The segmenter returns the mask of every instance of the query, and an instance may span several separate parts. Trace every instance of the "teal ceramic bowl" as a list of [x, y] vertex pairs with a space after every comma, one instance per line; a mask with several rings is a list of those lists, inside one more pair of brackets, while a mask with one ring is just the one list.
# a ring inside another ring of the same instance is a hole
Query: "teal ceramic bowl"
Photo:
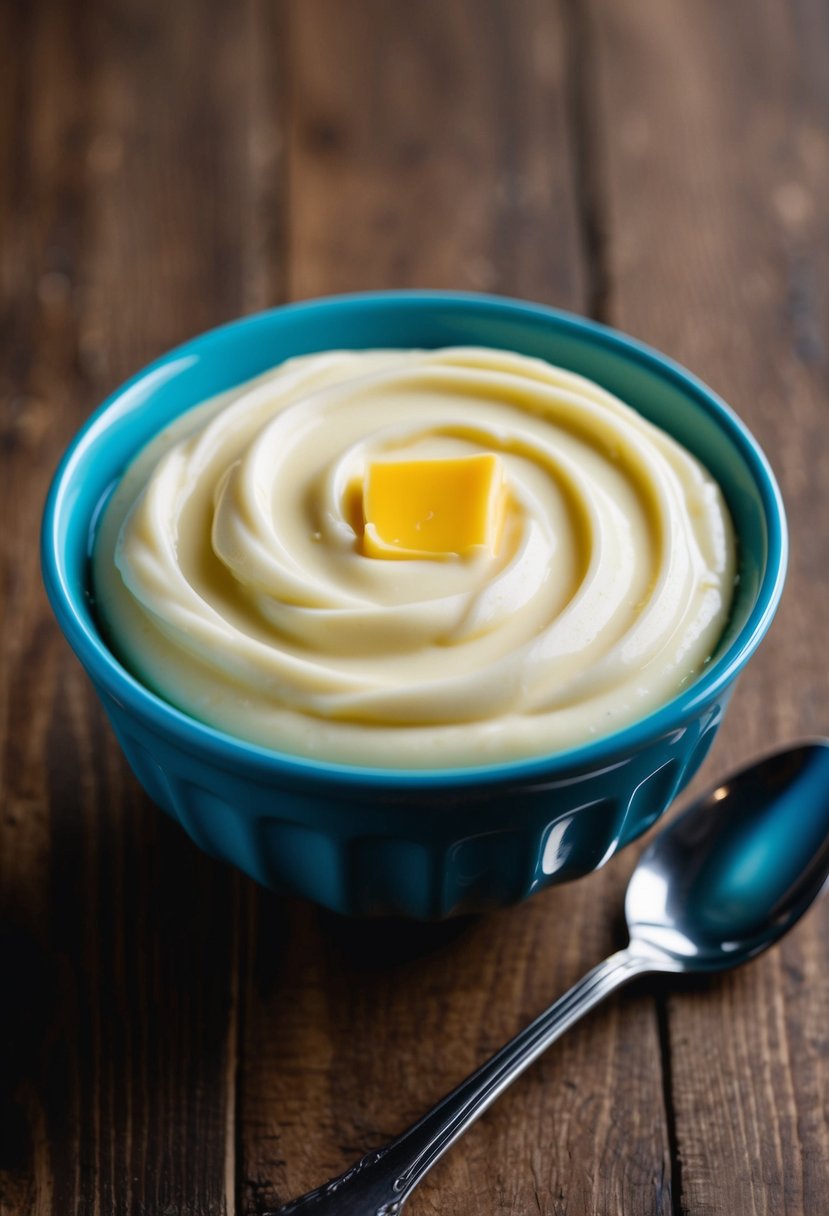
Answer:
[[[58, 622], [93, 682], [134, 773], [153, 800], [176, 818], [200, 847], [231, 862], [269, 888], [299, 894], [344, 914], [437, 918], [482, 910], [522, 899], [541, 888], [587, 874], [654, 823], [696, 771], [714, 739], [736, 678], [759, 644], [773, 617], [783, 586], [787, 546], [783, 505], [768, 463], [752, 437], [725, 404], [689, 373], [643, 345], [596, 323], [527, 303], [470, 294], [388, 293], [336, 298], [278, 308], [204, 334], [158, 360], [122, 387], [91, 417], [72, 443], [55, 475], [42, 522], [42, 560], [45, 583]], [[731, 618], [716, 654], [699, 679], [662, 708], [615, 734], [572, 750], [490, 767], [426, 771], [385, 771], [308, 761], [256, 747], [201, 724], [158, 698], [124, 669], [101, 636], [90, 596], [89, 558], [100, 508], [137, 449], [179, 412], [293, 355], [332, 348], [437, 347], [459, 344], [499, 347], [537, 356], [587, 375], [628, 401], [690, 449], [721, 483], [734, 520], [739, 544], [739, 581]]]

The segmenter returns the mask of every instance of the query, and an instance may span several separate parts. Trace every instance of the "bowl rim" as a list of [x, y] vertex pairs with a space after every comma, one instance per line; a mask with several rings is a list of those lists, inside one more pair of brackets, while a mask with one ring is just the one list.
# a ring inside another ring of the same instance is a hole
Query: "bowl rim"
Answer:
[[[154, 731], [166, 735], [191, 754], [209, 753], [209, 761], [241, 768], [258, 780], [280, 776], [305, 784], [367, 787], [406, 790], [444, 788], [562, 779], [585, 770], [606, 767], [694, 718], [726, 691], [761, 642], [775, 614], [783, 589], [788, 558], [788, 534], [783, 500], [769, 461], [747, 427], [721, 397], [676, 361], [644, 343], [598, 321], [545, 305], [499, 295], [441, 290], [396, 290], [342, 294], [289, 303], [238, 318], [196, 335], [147, 364], [108, 395], [73, 436], [52, 478], [41, 525], [41, 567], [48, 598], [63, 633], [95, 684]], [[384, 768], [301, 757], [255, 745], [197, 720], [151, 691], [123, 666], [98, 633], [89, 629], [77, 606], [87, 589], [72, 589], [58, 541], [59, 523], [70, 499], [73, 475], [84, 453], [97, 440], [109, 417], [140, 386], [181, 360], [197, 357], [201, 351], [244, 330], [267, 326], [277, 317], [379, 308], [424, 311], [440, 308], [546, 322], [639, 365], [673, 384], [714, 419], [741, 452], [759, 490], [767, 528], [768, 557], [749, 617], [726, 651], [670, 701], [620, 730], [572, 748], [497, 763], [439, 768]]]

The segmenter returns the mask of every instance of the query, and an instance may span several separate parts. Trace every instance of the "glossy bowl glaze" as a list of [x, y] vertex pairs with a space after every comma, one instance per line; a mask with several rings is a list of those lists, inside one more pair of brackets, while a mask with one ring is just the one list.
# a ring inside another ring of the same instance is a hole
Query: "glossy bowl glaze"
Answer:
[[[783, 503], [766, 459], [744, 426], [712, 392], [677, 365], [637, 342], [598, 324], [542, 307], [493, 297], [436, 293], [382, 293], [291, 305], [238, 321], [197, 338], [153, 363], [116, 392], [78, 433], [54, 477], [42, 525], [42, 559], [45, 584], [59, 623], [98, 691], [127, 759], [150, 797], [179, 821], [200, 848], [229, 860], [269, 888], [297, 893], [342, 913], [438, 918], [515, 902], [546, 886], [587, 874], [653, 824], [693, 775], [713, 741], [736, 677], [758, 645], [773, 617], [783, 586], [787, 546]], [[89, 556], [101, 507], [135, 452], [166, 423], [192, 405], [250, 378], [291, 355], [338, 348], [429, 348], [461, 344], [500, 347], [539, 357], [586, 375], [618, 395], [673, 435], [705, 464], [724, 490], [738, 537], [739, 579], [731, 617], [716, 654], [698, 679], [664, 707], [615, 734], [569, 751], [488, 767], [423, 771], [385, 771], [304, 760], [255, 747], [202, 724], [159, 699], [123, 668], [100, 634], [90, 593]]]

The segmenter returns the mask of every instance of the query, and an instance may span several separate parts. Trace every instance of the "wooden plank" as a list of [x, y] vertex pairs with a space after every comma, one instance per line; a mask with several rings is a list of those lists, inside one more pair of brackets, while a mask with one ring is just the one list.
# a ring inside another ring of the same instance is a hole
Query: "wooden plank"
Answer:
[[[824, 6], [740, 3], [702, 5], [680, 0], [651, 5], [596, 0], [593, 10], [597, 27], [606, 171], [610, 316], [616, 322], [684, 361], [719, 390], [753, 429], [772, 458], [788, 507], [793, 544], [788, 591], [770, 636], [744, 676], [707, 770], [721, 772], [790, 737], [827, 732], [829, 692], [817, 631], [829, 613], [829, 501], [824, 471], [828, 460], [826, 323], [828, 247], [825, 222], [829, 197], [829, 109], [826, 85], [829, 27]], [[829, 1210], [829, 1042], [826, 1013], [829, 1008], [829, 906], [823, 904], [782, 948], [739, 974], [669, 999], [676, 1151], [682, 1169], [677, 1211], [699, 1213], [817, 1213]]]
[[[586, 303], [584, 234], [578, 222], [567, 57], [573, 34], [558, 4], [431, 0], [403, 7], [374, 0], [299, 0], [290, 6], [289, 290], [299, 296], [370, 287], [423, 286], [494, 289], [579, 308]], [[345, 923], [301, 905], [259, 896], [252, 914], [249, 974], [245, 988], [240, 1117], [246, 1211], [256, 1214], [340, 1171], [363, 1151], [398, 1132], [619, 942], [618, 917], [629, 864], [626, 856], [605, 872], [483, 920], [434, 928]], [[411, 1213], [670, 1212], [671, 1208], [656, 1010], [648, 997], [631, 993], [573, 1032], [477, 1125], [413, 1197]]]
[[314, 0], [290, 5], [292, 84], [290, 103], [290, 293], [296, 297], [393, 286], [495, 290], [566, 305], [583, 298], [579, 232], [570, 162], [572, 153], [565, 113], [565, 31], [558, 6], [527, 0], [517, 3], [426, 0], [395, 14], [380, 0]]
[[120, 756], [90, 688], [53, 622], [40, 587], [35, 539], [48, 477], [72, 431], [114, 384], [175, 341], [236, 314], [259, 297], [253, 262], [276, 256], [276, 220], [265, 226], [269, 147], [246, 142], [263, 124], [267, 92], [243, 70], [255, 31], [253, 5], [240, 12], [217, 1], [148, 6], [130, 1], [43, 2], [2, 6], [0, 46], [0, 269], [2, 454], [0, 517], [4, 519], [2, 717], [3, 811], [0, 823], [0, 881], [3, 989], [0, 1043], [0, 1210], [5, 1213], [229, 1213], [235, 1209], [234, 1104], [238, 919], [246, 885], [224, 866], [208, 860], [142, 796]]

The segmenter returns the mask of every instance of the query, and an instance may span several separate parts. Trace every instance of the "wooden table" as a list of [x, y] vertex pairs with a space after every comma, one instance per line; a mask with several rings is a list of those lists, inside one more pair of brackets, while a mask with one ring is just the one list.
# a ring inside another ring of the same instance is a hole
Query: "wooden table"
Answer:
[[[620, 941], [619, 904], [638, 844], [594, 876], [488, 918], [429, 928], [350, 923], [268, 893], [203, 855], [144, 796], [127, 770], [88, 684], [52, 620], [39, 582], [35, 536], [49, 476], [71, 433], [111, 388], [156, 354], [209, 325], [287, 299], [382, 286], [479, 288], [557, 304], [616, 324], [684, 361], [732, 402], [771, 455], [788, 504], [794, 540], [789, 587], [775, 627], [744, 678], [699, 787], [772, 744], [829, 728], [824, 635], [829, 614], [827, 510], [829, 347], [829, 8], [812, 0], [186, 0], [9, 0], [0, 7], [0, 497], [4, 544], [2, 697], [0, 1210], [4, 1215], [257, 1213], [330, 1175], [404, 1126]], [[734, 976], [686, 987], [641, 984], [596, 1012], [536, 1065], [442, 1162], [410, 1204], [412, 1214], [826, 1214], [829, 1210], [829, 904], [822, 905], [783, 947]]]

